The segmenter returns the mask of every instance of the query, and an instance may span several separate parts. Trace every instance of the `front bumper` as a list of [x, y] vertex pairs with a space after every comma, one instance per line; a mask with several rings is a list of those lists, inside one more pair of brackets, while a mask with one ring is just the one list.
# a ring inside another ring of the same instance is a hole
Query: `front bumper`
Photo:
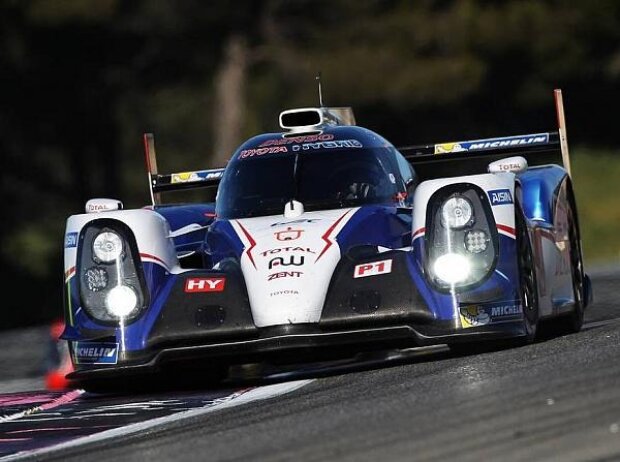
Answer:
[[67, 376], [71, 380], [111, 379], [120, 376], [140, 375], [173, 371], [179, 365], [190, 366], [197, 369], [204, 369], [213, 364], [233, 365], [263, 361], [268, 362], [294, 359], [298, 362], [340, 357], [362, 351], [396, 348], [407, 348], [451, 343], [489, 340], [524, 335], [522, 322], [511, 322], [464, 329], [445, 322], [422, 325], [397, 325], [372, 328], [331, 331], [323, 330], [316, 325], [289, 325], [260, 329], [260, 337], [236, 341], [232, 340], [218, 343], [169, 346], [155, 351], [137, 354], [127, 354], [115, 365], [91, 365], [86, 368], [79, 368]]

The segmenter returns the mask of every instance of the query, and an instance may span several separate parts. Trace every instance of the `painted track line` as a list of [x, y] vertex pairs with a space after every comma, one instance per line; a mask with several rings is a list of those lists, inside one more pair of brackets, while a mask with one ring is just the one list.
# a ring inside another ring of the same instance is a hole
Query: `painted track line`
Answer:
[[42, 404], [16, 413], [3, 416], [0, 416], [0, 423], [16, 420], [26, 416], [29, 416], [36, 413], [52, 409], [68, 403], [76, 399], [85, 392], [81, 388], [76, 390], [72, 390], [47, 403]]
[[292, 392], [312, 382], [312, 379], [287, 382], [269, 385], [235, 393], [226, 397], [222, 398], [220, 402], [201, 408], [188, 410], [165, 416], [112, 429], [86, 436], [45, 448], [11, 454], [0, 458], [0, 462], [16, 461], [28, 457], [48, 455], [56, 452], [110, 439], [129, 436], [167, 424], [225, 409], [235, 407], [256, 401], [272, 398]]

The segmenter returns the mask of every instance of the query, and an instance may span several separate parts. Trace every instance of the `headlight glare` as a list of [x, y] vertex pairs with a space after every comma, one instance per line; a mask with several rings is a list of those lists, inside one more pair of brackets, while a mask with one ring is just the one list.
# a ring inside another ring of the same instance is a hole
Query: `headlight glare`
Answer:
[[123, 318], [129, 316], [138, 306], [138, 298], [136, 292], [131, 287], [123, 285], [119, 285], [110, 290], [105, 299], [105, 306], [108, 312], [114, 317]]
[[469, 277], [471, 273], [471, 265], [469, 259], [465, 256], [454, 253], [447, 253], [438, 257], [433, 264], [433, 271], [436, 277], [446, 284], [457, 284], [466, 281]]

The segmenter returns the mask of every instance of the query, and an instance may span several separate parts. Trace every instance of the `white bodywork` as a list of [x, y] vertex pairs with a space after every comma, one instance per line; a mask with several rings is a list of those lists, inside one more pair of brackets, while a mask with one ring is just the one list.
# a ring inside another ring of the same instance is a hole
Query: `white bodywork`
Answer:
[[[94, 214], [71, 215], [67, 220], [66, 227], [66, 237], [74, 233], [78, 236], [83, 227], [91, 221], [104, 218], [118, 220], [126, 224], [133, 230], [137, 243], [141, 259], [159, 264], [172, 273], [177, 273], [183, 271], [180, 267], [172, 238], [170, 236], [171, 232], [168, 222], [160, 215], [152, 210], [144, 209], [109, 211]], [[64, 254], [64, 267], [66, 280], [73, 275], [77, 262], [77, 246], [69, 246], [65, 243]]]
[[286, 219], [282, 215], [234, 220], [230, 221], [245, 248], [241, 258], [241, 267], [246, 281], [251, 309], [255, 324], [259, 327], [287, 324], [308, 323], [315, 323], [320, 320], [322, 308], [333, 272], [341, 257], [340, 249], [335, 238], [358, 209], [348, 209], [330, 210], [304, 213], [295, 219]]
[[[544, 317], [551, 315], [574, 300], [569, 249], [570, 244], [565, 210], [558, 208], [555, 213], [556, 219], [555, 227], [541, 227], [534, 220], [530, 235], [536, 262], [539, 302], [539, 316]], [[515, 173], [498, 171], [494, 173], [439, 179], [422, 182], [418, 187], [415, 194], [413, 213], [413, 239], [424, 236], [427, 205], [430, 198], [439, 188], [455, 183], [471, 183], [479, 186], [486, 192], [499, 189], [508, 189], [514, 199]], [[516, 238], [514, 206], [499, 205], [491, 207], [499, 233], [512, 238]], [[560, 198], [559, 203], [564, 203], [566, 198]]]
[[[414, 199], [413, 216], [413, 221], [414, 239], [424, 235], [427, 207], [430, 197], [439, 189], [448, 185], [462, 183], [471, 183], [476, 185], [485, 191], [504, 189], [508, 189], [514, 199], [514, 193], [515, 175], [512, 173], [493, 173], [431, 180], [422, 182], [416, 190]], [[513, 238], [515, 237], [515, 224], [514, 207], [506, 205], [492, 206], [492, 210], [499, 232]]]

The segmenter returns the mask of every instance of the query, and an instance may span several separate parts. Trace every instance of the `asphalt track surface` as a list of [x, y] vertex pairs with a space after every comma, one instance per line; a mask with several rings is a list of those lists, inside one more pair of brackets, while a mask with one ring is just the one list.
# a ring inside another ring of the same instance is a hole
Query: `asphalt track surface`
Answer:
[[[370, 361], [360, 365], [280, 375], [252, 386], [254, 392], [266, 389], [257, 385], [296, 385], [289, 392], [233, 406], [214, 407], [211, 412], [202, 412], [204, 402], [226, 401], [241, 388], [195, 391], [192, 395], [167, 395], [183, 402], [172, 416], [132, 432], [124, 432], [121, 425], [112, 436], [16, 459], [79, 461], [180, 461], [333, 461], [620, 461], [620, 306], [617, 295], [620, 284], [620, 269], [612, 268], [592, 270], [595, 304], [587, 311], [585, 328], [577, 334], [542, 340], [532, 345], [457, 357], [440, 347], [426, 353], [412, 352], [404, 357], [391, 356], [384, 362]], [[2, 393], [20, 391], [18, 387], [37, 386], [36, 361], [31, 359], [20, 379], [9, 374], [0, 383]], [[32, 347], [38, 331], [30, 331], [0, 340], [3, 365], [10, 341]], [[72, 409], [102, 403], [103, 396], [79, 399]], [[154, 402], [162, 397], [115, 397], [115, 403], [134, 403], [139, 399]], [[29, 425], [18, 420], [0, 423], [0, 441], [5, 438], [11, 425]], [[200, 410], [187, 412], [194, 401]]]

